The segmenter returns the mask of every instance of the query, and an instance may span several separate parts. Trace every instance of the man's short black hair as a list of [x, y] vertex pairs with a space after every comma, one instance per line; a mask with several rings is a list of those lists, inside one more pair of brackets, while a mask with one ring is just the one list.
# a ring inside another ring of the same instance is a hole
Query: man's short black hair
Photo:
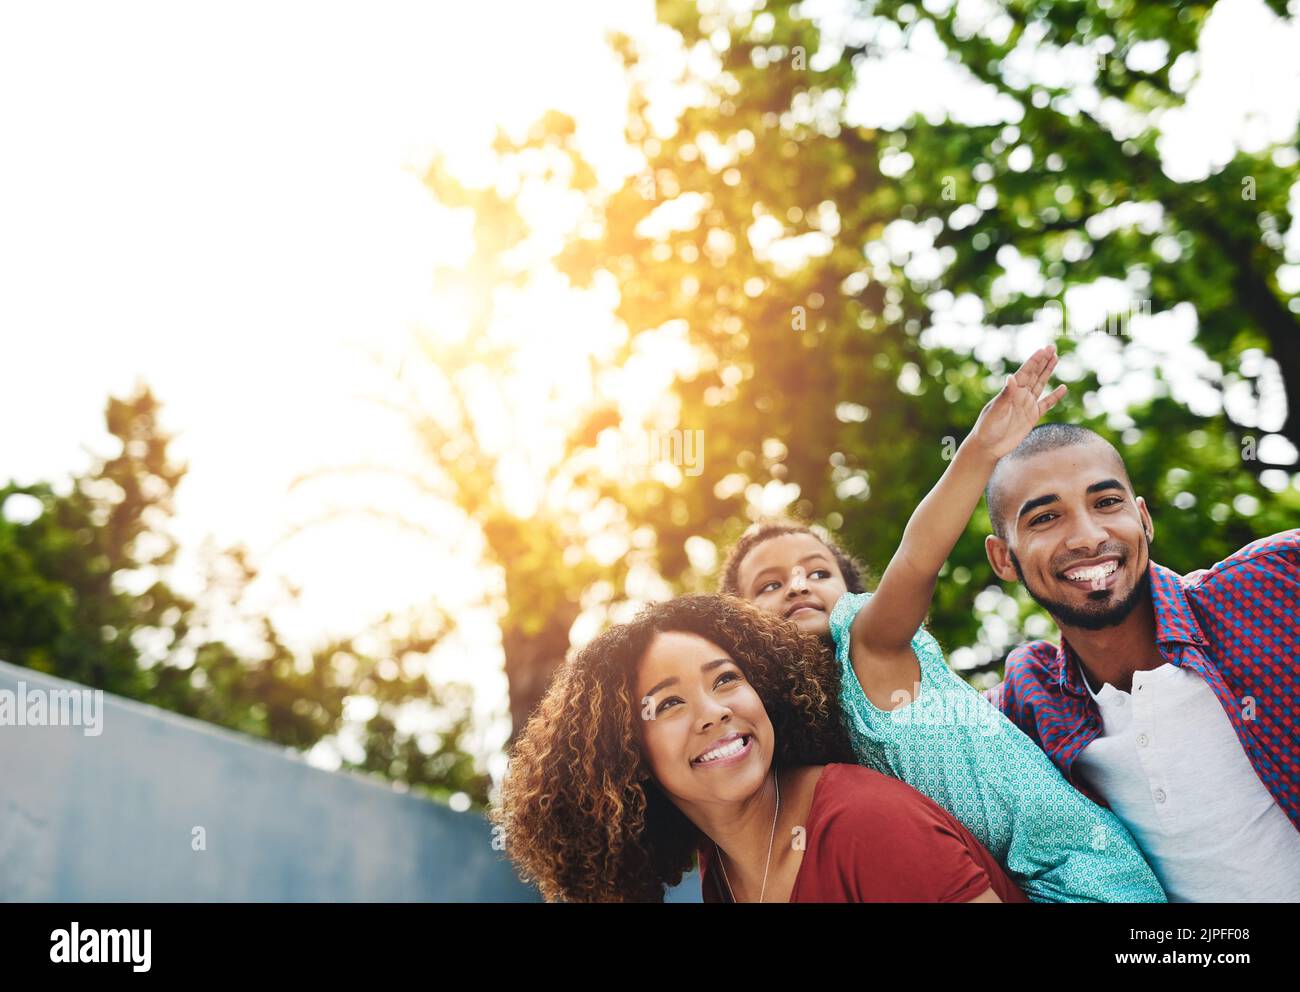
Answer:
[[1119, 453], [1104, 437], [1090, 429], [1079, 425], [1053, 422], [1035, 426], [1018, 446], [997, 462], [985, 491], [985, 497], [993, 533], [1004, 541], [1008, 533], [1004, 520], [1002, 485], [1003, 469], [1008, 463], [1025, 459], [1041, 453], [1066, 447], [1087, 444], [1100, 443], [1112, 452], [1123, 473], [1124, 479], [1128, 483], [1127, 470]]

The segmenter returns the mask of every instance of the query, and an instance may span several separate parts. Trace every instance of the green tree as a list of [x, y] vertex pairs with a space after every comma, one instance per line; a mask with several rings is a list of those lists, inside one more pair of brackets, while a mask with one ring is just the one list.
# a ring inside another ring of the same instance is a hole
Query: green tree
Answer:
[[[257, 649], [245, 655], [213, 634], [213, 614], [238, 615], [239, 599], [258, 574], [241, 548], [211, 556], [208, 592], [198, 603], [178, 594], [166, 581], [178, 549], [168, 530], [175, 490], [185, 471], [168, 453], [170, 439], [158, 426], [159, 403], [147, 388], [131, 397], [107, 402], [107, 428], [120, 448], [115, 455], [98, 461], [63, 494], [48, 484], [0, 487], [0, 507], [22, 511], [0, 514], [0, 656], [8, 661], [302, 750], [345, 729], [344, 702], [351, 695], [374, 698], [377, 712], [362, 729], [364, 757], [345, 766], [399, 780], [438, 796], [463, 791], [478, 803], [486, 802], [488, 781], [461, 747], [469, 725], [469, 700], [465, 686], [433, 686], [416, 665], [402, 664], [431, 651], [449, 628], [445, 616], [402, 624], [402, 636], [390, 634], [391, 616], [364, 634], [379, 650], [361, 651], [356, 637], [334, 641], [306, 655], [287, 646], [268, 617], [244, 618]], [[402, 705], [423, 704], [443, 717], [445, 728], [433, 741], [397, 731], [395, 718]]]
[[[690, 98], [670, 129], [657, 132], [651, 97], [661, 82], [633, 39], [613, 38], [632, 83], [626, 138], [646, 164], [613, 191], [598, 185], [568, 116], [550, 112], [523, 138], [497, 137], [495, 174], [471, 184], [433, 161], [425, 182], [443, 205], [472, 212], [476, 247], [463, 269], [438, 274], [473, 295], [471, 328], [461, 341], [421, 338], [419, 360], [394, 371], [399, 389], [386, 398], [420, 438], [437, 480], [429, 495], [457, 506], [503, 579], [498, 605], [514, 726], [520, 729], [565, 653], [583, 604], [602, 601], [613, 618], [621, 602], [645, 597], [632, 583], [639, 566], [651, 567], [677, 591], [713, 588], [709, 554], [737, 537], [764, 498], [793, 495], [791, 510], [823, 522], [878, 571], [888, 561], [912, 512], [1007, 371], [1017, 335], [1077, 287], [1114, 277], [1156, 314], [1190, 303], [1198, 315], [1197, 346], [1223, 369], [1209, 385], [1220, 394], [1244, 384], [1258, 398], [1260, 354], [1281, 366], [1291, 411], [1280, 433], [1297, 440], [1296, 304], [1277, 284], [1288, 191], [1298, 175], [1289, 148], [1241, 156], [1204, 182], [1176, 183], [1161, 172], [1155, 150], [1158, 113], [1182, 99], [1169, 70], [1195, 49], [1208, 4], [1162, 8], [1124, 3], [1006, 4], [1007, 30], [967, 30], [943, 4], [863, 3], [848, 38], [828, 38], [800, 4], [773, 1], [754, 11], [661, 0], [657, 13], [691, 55], [677, 83]], [[630, 332], [622, 351], [573, 374], [584, 379], [628, 362], [647, 338], [684, 328], [698, 359], [666, 398], [673, 429], [704, 432], [701, 473], [609, 472], [594, 455], [607, 433], [654, 427], [623, 422], [615, 396], [599, 396], [574, 419], [565, 451], [547, 465], [544, 501], [522, 517], [505, 501], [500, 460], [485, 440], [465, 385], [487, 369], [500, 376], [516, 358], [491, 333], [499, 300], [554, 264], [580, 289], [616, 285], [618, 317]], [[1181, 571], [1208, 565], [1256, 537], [1295, 525], [1300, 498], [1287, 467], [1258, 459], [1259, 424], [1193, 412], [1174, 399], [1158, 367], [1154, 395], [1111, 417], [1097, 400], [1122, 388], [1112, 372], [1078, 359], [1079, 337], [1059, 339], [1071, 395], [1055, 416], [1096, 427], [1126, 450], [1135, 485], [1157, 515], [1160, 560]], [[955, 62], [1020, 109], [994, 125], [914, 117], [892, 130], [858, 127], [847, 118], [848, 95], [867, 59], [879, 56], [891, 26], [903, 40], [929, 21]], [[1019, 589], [998, 586], [983, 555], [987, 518], [977, 513], [946, 567], [931, 613], [931, 628], [972, 672], [991, 671], [1023, 635], [1047, 633], [1047, 619]], [[1018, 44], [1050, 50], [1070, 43], [1096, 50], [1100, 93], [1127, 106], [1142, 126], [1121, 140], [1065, 93], [1015, 81], [1007, 54]], [[532, 179], [564, 186], [587, 204], [557, 257], [537, 259], [519, 193]], [[942, 344], [931, 332], [963, 296], [977, 300], [981, 348]], [[619, 509], [605, 530], [627, 540], [628, 553], [612, 565], [594, 558], [588, 520], [610, 504]], [[922, 237], [943, 262], [940, 272], [925, 272], [912, 253], [891, 249], [885, 233], [901, 225]], [[1035, 261], [1042, 277], [1036, 289], [1008, 292], [999, 279], [1016, 255]], [[1124, 204], [1159, 206], [1158, 226], [1088, 223]], [[1162, 69], [1138, 71], [1124, 59], [1136, 44], [1157, 38], [1169, 45]], [[1120, 334], [1120, 371], [1150, 363], [1128, 334]], [[802, 264], [785, 264], [773, 244], [799, 249]]]
[[[490, 604], [498, 614], [513, 730], [521, 729], [570, 647], [570, 631], [583, 608], [583, 597], [601, 581], [619, 585], [638, 558], [653, 559], [638, 551], [606, 568], [583, 551], [590, 534], [584, 522], [594, 510], [612, 510], [617, 492], [594, 485], [583, 459], [600, 430], [618, 419], [600, 403], [573, 412], [577, 421], [563, 453], [544, 467], [543, 498], [533, 512], [523, 515], [511, 506], [500, 452], [486, 440], [483, 418], [476, 413], [473, 391], [489, 374], [493, 405], [514, 409], [509, 382], [519, 370], [519, 355], [491, 335], [503, 291], [525, 288], [538, 274], [536, 259], [528, 250], [535, 233], [520, 208], [518, 195], [503, 194], [496, 186], [522, 188], [539, 183], [561, 184], [585, 192], [593, 187], [593, 175], [587, 164], [563, 144], [573, 133], [573, 122], [561, 114], [550, 114], [520, 143], [501, 136], [497, 144], [497, 176], [479, 186], [464, 184], [440, 158], [429, 164], [423, 182], [443, 206], [470, 213], [475, 247], [461, 267], [443, 267], [433, 274], [438, 285], [456, 285], [469, 296], [469, 325], [463, 338], [450, 338], [426, 331], [413, 336], [413, 352], [385, 369], [392, 382], [374, 402], [397, 416], [397, 428], [407, 430], [425, 456], [425, 472], [402, 472], [390, 466], [323, 466], [311, 479], [340, 475], [399, 474], [426, 498], [455, 508], [461, 516], [463, 530], [482, 537], [484, 564], [501, 576], [500, 590]], [[439, 537], [389, 507], [370, 503], [352, 508], [356, 513], [375, 514], [436, 541]], [[574, 377], [591, 377], [596, 369], [575, 369]], [[545, 419], [549, 410], [539, 409], [525, 414]]]
[[[1277, 285], [1289, 191], [1298, 177], [1292, 148], [1236, 157], [1223, 172], [1195, 184], [1170, 181], [1156, 157], [1157, 111], [1178, 102], [1168, 69], [1194, 47], [1210, 5], [1004, 4], [1010, 31], [967, 31], [942, 4], [862, 3], [854, 38], [887, 37], [890, 24], [903, 39], [929, 21], [959, 66], [1020, 108], [1014, 123], [980, 126], [912, 117], [895, 130], [870, 130], [846, 120], [849, 89], [880, 44], [826, 38], [798, 4], [772, 3], [752, 15], [666, 0], [658, 14], [696, 56], [682, 80], [701, 93], [666, 138], [654, 131], [636, 45], [617, 39], [634, 82], [627, 137], [645, 155], [646, 169], [593, 208], [598, 234], [569, 243], [564, 267], [580, 286], [600, 272], [619, 279], [621, 317], [635, 330], [686, 319], [706, 372], [681, 384], [681, 423], [706, 429], [710, 468], [665, 498], [685, 503], [685, 513], [660, 515], [660, 559], [670, 577], [680, 575], [680, 530], [662, 527], [664, 517], [688, 517], [696, 534], [730, 537], [746, 512], [737, 493], [778, 480], [798, 485], [797, 510], [825, 521], [877, 568], [888, 561], [909, 516], [1006, 371], [1014, 335], [1068, 289], [1107, 277], [1128, 281], [1156, 313], [1190, 302], [1200, 320], [1195, 344], [1226, 370], [1213, 387], [1257, 386], [1258, 372], [1245, 368], [1252, 347], [1277, 359], [1287, 385], [1286, 437], [1297, 440], [1297, 303]], [[1196, 414], [1171, 398], [1159, 367], [1155, 396], [1114, 418], [1097, 409], [1100, 377], [1080, 362], [1063, 372], [1072, 394], [1057, 415], [1096, 427], [1126, 450], [1134, 482], [1156, 511], [1161, 560], [1177, 569], [1203, 567], [1256, 537], [1295, 525], [1300, 499], [1292, 480], [1257, 458], [1258, 424]], [[989, 632], [971, 601], [994, 581], [982, 551], [988, 518], [978, 513], [946, 568], [932, 612], [932, 627], [948, 645], [979, 645], [976, 659], [995, 667], [1036, 608], [1021, 591], [1008, 637]], [[1048, 52], [1070, 42], [1106, 53], [1096, 85], [1146, 122], [1133, 138], [1118, 139], [1067, 93], [1015, 82], [1008, 54], [1019, 42]], [[997, 358], [975, 361], [970, 351], [938, 346], [928, 332], [963, 293], [979, 299], [983, 344]], [[884, 242], [885, 230], [901, 222], [928, 236], [945, 266], [927, 274]], [[1159, 205], [1164, 222], [1155, 230], [1088, 224], [1089, 218], [1127, 203]], [[1041, 266], [1047, 276], [1035, 294], [1001, 290], [1008, 246]], [[1126, 52], [1148, 38], [1169, 45], [1164, 68], [1145, 73], [1127, 68]], [[763, 242], [802, 238], [813, 247], [804, 264], [785, 268]], [[1122, 369], [1139, 365], [1138, 346], [1122, 336]], [[653, 226], [671, 208], [685, 208], [686, 224]], [[1057, 344], [1067, 357], [1080, 342], [1067, 334]]]
[[[1016, 336], [1073, 288], [1107, 277], [1121, 280], [1156, 315], [1186, 303], [1197, 313], [1196, 346], [1223, 368], [1208, 384], [1220, 395], [1243, 384], [1258, 398], [1260, 353], [1276, 359], [1285, 381], [1289, 412], [1280, 433], [1298, 438], [1297, 302], [1278, 286], [1289, 191], [1298, 177], [1293, 145], [1237, 158], [1203, 182], [1175, 182], [1161, 171], [1155, 149], [1159, 111], [1182, 100], [1168, 70], [1194, 48], [1210, 5], [1006, 4], [1007, 36], [963, 28], [943, 4], [863, 3], [855, 37], [887, 37], [890, 24], [903, 39], [929, 21], [957, 64], [1018, 107], [1013, 122], [979, 125], [914, 117], [892, 130], [857, 127], [847, 117], [848, 95], [865, 61], [880, 54], [880, 43], [827, 38], [798, 3], [773, 2], [752, 14], [665, 0], [657, 12], [693, 55], [680, 82], [697, 94], [667, 135], [654, 129], [647, 69], [633, 40], [615, 39], [634, 83], [626, 136], [647, 164], [614, 192], [592, 191], [586, 225], [570, 239], [560, 263], [578, 287], [612, 276], [620, 288], [618, 313], [634, 334], [683, 320], [701, 356], [698, 374], [679, 382], [680, 426], [706, 432], [705, 472], [633, 505], [635, 521], [654, 526], [662, 573], [682, 589], [700, 582], [684, 551], [690, 537], [729, 541], [752, 513], [747, 498], [760, 488], [796, 484], [795, 511], [824, 521], [878, 570], [888, 561], [910, 514], [1007, 370]], [[1260, 460], [1258, 422], [1195, 412], [1174, 398], [1158, 366], [1154, 395], [1110, 416], [1097, 401], [1104, 388], [1115, 394], [1124, 371], [1153, 363], [1128, 333], [1107, 337], [1119, 347], [1118, 372], [1070, 360], [1086, 338], [1073, 329], [1058, 340], [1072, 394], [1055, 416], [1095, 427], [1127, 452], [1134, 483], [1157, 515], [1159, 558], [1179, 571], [1207, 566], [1256, 537], [1294, 526], [1300, 504], [1292, 467]], [[932, 629], [973, 668], [995, 669], [1015, 641], [1047, 630], [1046, 618], [1020, 589], [999, 590], [982, 552], [988, 519], [979, 512], [955, 550], [931, 610]], [[1073, 43], [1102, 52], [1096, 86], [1106, 98], [1123, 102], [1140, 123], [1130, 137], [1118, 138], [1067, 93], [1015, 81], [1007, 55], [1019, 43], [1048, 51]], [[971, 345], [944, 347], [931, 332], [964, 293], [979, 301], [980, 361]], [[927, 239], [939, 253], [941, 272], [927, 272], [886, 241], [887, 229], [901, 224]], [[1036, 263], [1044, 277], [1036, 291], [1009, 292], [1001, 285], [1010, 249]], [[1155, 228], [1088, 221], [1124, 204], [1157, 205], [1162, 220]], [[1137, 72], [1124, 59], [1138, 42], [1154, 38], [1169, 45], [1163, 69]], [[781, 264], [772, 241], [804, 246], [803, 265]]]

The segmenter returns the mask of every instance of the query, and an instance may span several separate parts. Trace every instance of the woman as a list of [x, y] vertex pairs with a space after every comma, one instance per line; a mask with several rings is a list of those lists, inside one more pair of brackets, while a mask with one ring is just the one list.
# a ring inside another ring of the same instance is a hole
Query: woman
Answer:
[[662, 901], [665, 887], [677, 884], [698, 853], [705, 901], [1027, 901], [995, 861], [952, 816], [907, 785], [856, 764], [837, 709], [838, 675], [817, 641], [781, 619], [736, 600], [695, 595], [650, 607], [630, 623], [606, 631], [563, 666], [516, 744], [493, 821], [504, 829], [506, 850], [524, 878], [537, 884], [548, 901]]

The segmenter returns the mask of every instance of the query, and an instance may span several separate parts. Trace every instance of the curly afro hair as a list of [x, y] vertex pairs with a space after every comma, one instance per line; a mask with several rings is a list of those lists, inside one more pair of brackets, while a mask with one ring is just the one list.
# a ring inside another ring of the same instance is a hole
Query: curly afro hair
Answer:
[[691, 632], [725, 649], [761, 699], [775, 732], [774, 766], [784, 768], [856, 761], [839, 713], [839, 670], [818, 641], [789, 622], [734, 598], [698, 594], [647, 607], [631, 622], [605, 631], [562, 666], [513, 748], [500, 799], [489, 812], [491, 822], [503, 829], [506, 851], [524, 880], [537, 884], [547, 902], [663, 902], [665, 887], [675, 885], [693, 865], [696, 849], [708, 840], [665, 794], [652, 775], [641, 745], [641, 701], [636, 698], [636, 670], [655, 637], [664, 632]]
[[758, 545], [772, 538], [795, 533], [808, 534], [823, 543], [833, 556], [840, 570], [849, 593], [866, 592], [867, 570], [860, 562], [833, 542], [825, 532], [793, 520], [771, 520], [757, 522], [747, 530], [727, 554], [722, 571], [719, 592], [732, 596], [740, 596], [738, 574], [740, 566], [746, 556]]

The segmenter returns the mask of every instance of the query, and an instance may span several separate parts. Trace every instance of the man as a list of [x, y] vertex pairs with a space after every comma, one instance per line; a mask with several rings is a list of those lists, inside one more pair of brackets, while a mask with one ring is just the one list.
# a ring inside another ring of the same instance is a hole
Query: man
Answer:
[[1098, 434], [1072, 424], [1040, 424], [997, 466], [985, 492], [994, 533], [985, 541], [989, 562], [1002, 581], [1019, 581], [1055, 620], [1062, 634], [1060, 647], [1041, 640], [1016, 648], [1008, 657], [1004, 683], [986, 694], [1049, 755], [1068, 780], [1125, 821], [1173, 901], [1300, 901], [1300, 529], [1254, 542], [1213, 567], [1182, 576], [1150, 560], [1154, 526], [1144, 499], [1135, 495], [1120, 454]]

